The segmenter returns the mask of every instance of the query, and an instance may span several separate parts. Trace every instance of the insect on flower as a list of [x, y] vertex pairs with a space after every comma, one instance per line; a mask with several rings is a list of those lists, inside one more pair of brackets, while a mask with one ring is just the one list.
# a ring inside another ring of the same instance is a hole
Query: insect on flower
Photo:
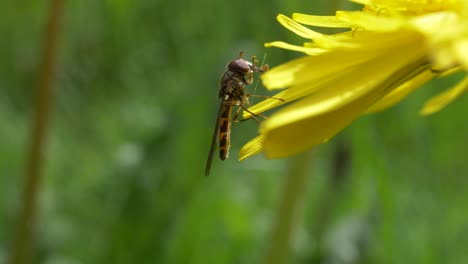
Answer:
[[[255, 95], [245, 93], [244, 86], [253, 83], [253, 72], [264, 72], [268, 70], [268, 65], [265, 64], [260, 67], [255, 66], [259, 62], [254, 55], [251, 62], [243, 59], [244, 52], [241, 52], [239, 58], [229, 62], [227, 69], [222, 76], [220, 82], [220, 89], [218, 93], [218, 97], [221, 101], [218, 113], [214, 132], [205, 170], [205, 175], [209, 176], [214, 150], [215, 152], [216, 142], [219, 137], [220, 159], [223, 160], [227, 159], [229, 154], [230, 140], [230, 136], [232, 120], [236, 122], [247, 120], [248, 119], [237, 120], [241, 109], [251, 114], [251, 117], [258, 122], [257, 116], [265, 117], [261, 115], [253, 113], [247, 109], [250, 105], [248, 98], [249, 96], [268, 97], [268, 96]], [[232, 111], [235, 106], [239, 107], [233, 119], [231, 119], [231, 115]]]

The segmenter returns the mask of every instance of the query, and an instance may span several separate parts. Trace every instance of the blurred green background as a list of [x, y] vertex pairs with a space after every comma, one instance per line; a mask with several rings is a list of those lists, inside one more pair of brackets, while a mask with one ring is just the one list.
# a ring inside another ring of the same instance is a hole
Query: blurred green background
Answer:
[[[288, 171], [289, 160], [267, 160], [260, 155], [239, 164], [236, 155], [241, 146], [256, 135], [257, 125], [254, 121], [234, 124], [230, 159], [221, 163], [215, 156], [210, 177], [203, 176], [218, 105], [217, 96], [219, 78], [227, 62], [245, 50], [247, 57], [257, 55], [272, 66], [301, 55], [293, 52], [262, 47], [264, 42], [282, 40], [300, 44], [304, 41], [280, 26], [275, 19], [277, 13], [333, 14], [337, 4], [342, 10], [357, 7], [338, 1], [239, 1], [71, 0], [65, 2], [57, 77], [45, 170], [38, 202], [39, 214], [35, 263], [61, 264], [97, 263], [262, 263], [272, 241], [271, 236]], [[428, 117], [420, 117], [417, 112], [427, 98], [457, 82], [459, 75], [431, 82], [391, 110], [361, 118], [330, 142], [318, 148], [310, 165], [298, 216], [295, 220], [289, 263], [468, 263], [468, 148], [467, 95], [438, 113]], [[50, 6], [48, 1], [23, 0], [2, 2], [0, 28], [0, 263], [7, 263], [15, 226], [30, 134], [34, 91], [42, 51], [43, 33]], [[256, 90], [260, 94], [268, 94], [259, 84]]]

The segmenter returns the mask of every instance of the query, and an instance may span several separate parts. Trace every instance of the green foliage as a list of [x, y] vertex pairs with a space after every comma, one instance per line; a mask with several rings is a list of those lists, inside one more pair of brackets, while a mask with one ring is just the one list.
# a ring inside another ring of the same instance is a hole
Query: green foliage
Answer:
[[[215, 159], [210, 177], [204, 177], [204, 163], [209, 147], [216, 114], [218, 81], [226, 63], [242, 50], [248, 55], [267, 56], [267, 64], [276, 65], [299, 54], [276, 49], [264, 49], [262, 43], [275, 40], [303, 42], [275, 22], [275, 14], [295, 12], [332, 14], [325, 1], [314, 7], [314, 1], [226, 1], [203, 0], [182, 2], [150, 0], [67, 1], [61, 40], [60, 57], [44, 178], [41, 184], [37, 263], [261, 263], [267, 249], [286, 169], [283, 161], [265, 159], [261, 156], [239, 163], [236, 158], [238, 149], [256, 134], [256, 122], [234, 124], [231, 158], [223, 162]], [[424, 87], [397, 106], [385, 112], [362, 118], [329, 143], [320, 147], [308, 186], [304, 207], [293, 242], [293, 263], [468, 263], [467, 245], [468, 177], [468, 126], [466, 120], [466, 96], [433, 116], [421, 117], [417, 114], [425, 99], [454, 83], [454, 79], [442, 79]], [[43, 28], [48, 12], [48, 1], [23, 1], [13, 4], [6, 1], [0, 10], [0, 139], [0, 263], [5, 263], [12, 239], [29, 139], [34, 84], [37, 77]], [[260, 84], [256, 93], [267, 94]]]

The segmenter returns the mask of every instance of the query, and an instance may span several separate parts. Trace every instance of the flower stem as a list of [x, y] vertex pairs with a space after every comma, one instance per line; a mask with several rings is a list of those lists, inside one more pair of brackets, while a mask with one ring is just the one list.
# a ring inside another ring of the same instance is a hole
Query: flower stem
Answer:
[[10, 259], [9, 263], [16, 264], [31, 263], [36, 262], [33, 257], [34, 253], [33, 245], [34, 233], [36, 228], [37, 198], [40, 185], [44, 156], [48, 122], [50, 111], [53, 82], [55, 74], [55, 68], [57, 52], [58, 38], [63, 4], [63, 0], [53, 0], [51, 4], [51, 9], [44, 35], [43, 54], [41, 62], [39, 66], [39, 75], [35, 100], [34, 114], [28, 155], [21, 199], [21, 206], [18, 217], [16, 229], [16, 236], [11, 249]]
[[313, 158], [313, 150], [309, 150], [297, 156], [291, 160], [290, 166], [284, 187], [283, 196], [282, 196], [273, 228], [270, 247], [267, 251], [264, 263], [273, 264], [277, 264], [288, 263], [288, 259], [291, 246], [290, 246], [297, 218], [303, 204], [303, 195], [305, 191], [306, 180], [310, 170], [311, 170], [311, 162]]

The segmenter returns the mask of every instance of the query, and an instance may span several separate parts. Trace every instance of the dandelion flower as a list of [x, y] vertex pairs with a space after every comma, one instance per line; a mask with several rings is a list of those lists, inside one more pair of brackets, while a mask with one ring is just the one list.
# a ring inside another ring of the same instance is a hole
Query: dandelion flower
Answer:
[[[268, 47], [277, 47], [302, 52], [305, 56], [278, 66], [263, 74], [262, 79], [264, 86], [271, 90], [286, 88], [273, 97], [285, 100], [267, 99], [250, 108], [251, 112], [260, 113], [288, 102], [292, 103], [278, 111], [260, 126], [260, 135], [245, 145], [240, 152], [240, 160], [263, 151], [268, 158], [280, 158], [295, 154], [327, 141], [361, 115], [385, 109], [399, 102], [407, 95], [425, 83], [438, 77], [466, 70], [468, 65], [468, 0], [351, 0], [363, 5], [362, 11], [337, 11], [335, 16], [317, 16], [302, 14], [293, 14], [292, 18], [279, 14], [277, 19], [282, 25], [296, 34], [311, 41], [299, 46], [277, 41], [265, 44]], [[456, 85], [425, 103], [421, 111], [423, 115], [434, 113], [447, 105], [468, 90], [468, 76]], [[325, 35], [306, 26], [333, 28], [344, 28], [350, 30], [337, 34]], [[244, 117], [249, 117], [249, 113], [245, 112]]]

